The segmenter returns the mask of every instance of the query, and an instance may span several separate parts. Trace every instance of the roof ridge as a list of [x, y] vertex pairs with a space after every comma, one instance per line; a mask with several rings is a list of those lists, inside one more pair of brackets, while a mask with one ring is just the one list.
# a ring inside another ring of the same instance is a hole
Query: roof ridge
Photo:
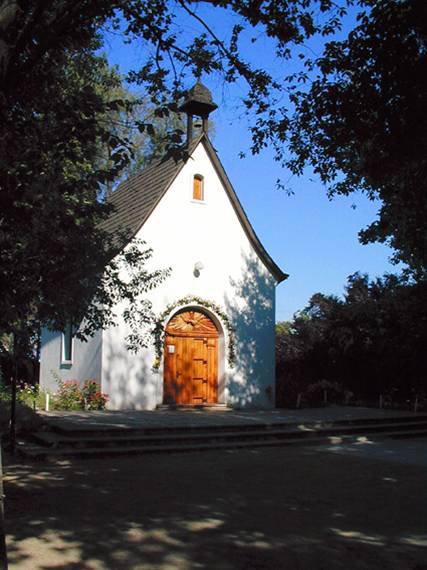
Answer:
[[[159, 165], [166, 162], [171, 159], [173, 159], [173, 155], [167, 152], [161, 157], [153, 159], [148, 165], [138, 172], [134, 174], [122, 181], [107, 199], [107, 201], [111, 200], [113, 195], [122, 190], [125, 186], [130, 185], [137, 180], [145, 175], [151, 170], [158, 168]], [[192, 140], [188, 149], [188, 155], [191, 155], [199, 143], [208, 134], [202, 132], [198, 137]], [[177, 166], [184, 158], [181, 158], [176, 161], [175, 162]], [[186, 144], [184, 143], [182, 147], [184, 151], [183, 156], [185, 155], [185, 148]]]
[[109, 200], [117, 209], [100, 226], [111, 235], [123, 229], [129, 230], [131, 237], [135, 236], [150, 216], [201, 141], [221, 181], [244, 232], [260, 258], [279, 283], [287, 278], [287, 274], [280, 269], [263, 246], [251, 224], [218, 156], [216, 151], [207, 134], [203, 132], [193, 140], [180, 159], [175, 160], [173, 155], [166, 155], [154, 162], [137, 174], [125, 181], [110, 195]]

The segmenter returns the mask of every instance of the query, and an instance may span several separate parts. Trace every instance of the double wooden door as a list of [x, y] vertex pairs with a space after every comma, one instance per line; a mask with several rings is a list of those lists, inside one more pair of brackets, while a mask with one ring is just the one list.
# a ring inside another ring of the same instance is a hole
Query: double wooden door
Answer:
[[196, 311], [183, 311], [173, 317], [166, 328], [166, 332], [164, 352], [164, 402], [168, 404], [187, 405], [201, 405], [217, 403], [218, 394], [218, 332], [213, 322], [203, 313]]

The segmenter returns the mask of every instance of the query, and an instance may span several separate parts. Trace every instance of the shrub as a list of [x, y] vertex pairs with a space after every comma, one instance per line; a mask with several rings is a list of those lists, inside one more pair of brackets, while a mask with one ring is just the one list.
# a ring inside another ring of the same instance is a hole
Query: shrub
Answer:
[[95, 380], [86, 380], [82, 386], [76, 381], [64, 381], [57, 379], [59, 386], [58, 393], [54, 396], [52, 406], [56, 410], [72, 411], [89, 410], [104, 410], [108, 399], [106, 394], [101, 393], [100, 386]]
[[6, 403], [10, 402], [11, 398], [11, 392], [10, 388], [5, 386], [6, 385], [0, 385], [0, 402], [4, 402]]
[[85, 403], [86, 410], [104, 410], [108, 400], [108, 396], [100, 392], [100, 385], [94, 380], [86, 380], [83, 386], [82, 392]]
[[66, 381], [58, 380], [59, 389], [54, 399], [53, 405], [54, 409], [69, 411], [85, 410], [85, 403], [83, 395], [79, 385], [77, 381]]
[[276, 407], [296, 408], [299, 393], [304, 392], [305, 388], [304, 383], [298, 378], [293, 377], [292, 374], [286, 375], [282, 373], [276, 380]]
[[[38, 385], [33, 385], [26, 382], [18, 382], [16, 389], [16, 398], [19, 403], [32, 408], [36, 406], [38, 400], [39, 394], [39, 389]], [[6, 385], [0, 385], [0, 402], [10, 403], [12, 396], [12, 385], [4, 386]]]
[[303, 395], [304, 402], [309, 405], [314, 406], [325, 405], [324, 399], [325, 391], [327, 392], [327, 404], [334, 403], [344, 403], [346, 396], [346, 394], [342, 386], [337, 382], [330, 382], [326, 380], [321, 380], [308, 386]]
[[24, 382], [17, 385], [17, 401], [26, 406], [33, 408], [35, 408], [38, 397], [39, 389], [38, 385], [34, 385]]

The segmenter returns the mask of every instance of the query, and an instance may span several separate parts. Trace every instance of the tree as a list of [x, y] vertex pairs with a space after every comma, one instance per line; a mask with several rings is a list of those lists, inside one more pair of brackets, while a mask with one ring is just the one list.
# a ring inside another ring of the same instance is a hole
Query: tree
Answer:
[[357, 398], [377, 400], [379, 394], [391, 394], [402, 403], [406, 400], [413, 400], [415, 395], [427, 397], [427, 387], [423, 371], [427, 363], [424, 346], [427, 341], [427, 313], [425, 304], [426, 282], [413, 283], [392, 274], [372, 280], [366, 275], [356, 273], [348, 277], [343, 299], [318, 293], [313, 296], [305, 309], [296, 315], [291, 323], [277, 334], [277, 362], [279, 393], [283, 403], [295, 405], [296, 394], [306, 391], [309, 385], [324, 380], [341, 385], [343, 389], [350, 390]]
[[[291, 0], [253, 2], [227, 0], [207, 5], [190, 0], [148, 2], [148, 0], [55, 2], [3, 0], [0, 4], [0, 101], [2, 113], [2, 142], [6, 149], [16, 132], [11, 126], [30, 120], [32, 108], [37, 114], [38, 96], [48, 97], [52, 114], [63, 101], [55, 88], [66, 57], [93, 50], [93, 43], [106, 26], [119, 31], [129, 40], [139, 38], [145, 55], [141, 67], [130, 72], [128, 79], [142, 88], [147, 101], [155, 106], [155, 116], [164, 118], [177, 109], [189, 74], [199, 78], [201, 74], [219, 73], [226, 82], [234, 83], [241, 78], [248, 84], [243, 104], [255, 119], [252, 125], [253, 153], [270, 143], [275, 144], [278, 160], [298, 174], [308, 163], [329, 187], [330, 195], [341, 193], [348, 194], [359, 189], [383, 201], [379, 219], [361, 233], [361, 241], [386, 240], [396, 251], [395, 259], [406, 262], [419, 278], [425, 275], [426, 235], [424, 224], [426, 209], [424, 186], [425, 158], [424, 125], [426, 45], [426, 8], [423, 0], [345, 0], [335, 3], [330, 0]], [[264, 69], [252, 66], [241, 45], [255, 44], [264, 35], [272, 40], [278, 61], [302, 58], [304, 69], [276, 79]], [[343, 42], [329, 41], [320, 59], [307, 59], [304, 44], [309, 38], [329, 36], [340, 28], [348, 5], [357, 5], [359, 23]], [[212, 15], [225, 10], [234, 19], [230, 32], [216, 33]], [[112, 155], [122, 168], [129, 155], [120, 150], [120, 141], [109, 133]], [[171, 151], [179, 152], [180, 126], [168, 133]], [[194, 37], [188, 39], [181, 30], [185, 18], [198, 27]], [[88, 105], [76, 97], [73, 102], [75, 120], [81, 101], [83, 113], [88, 117]], [[318, 76], [307, 91], [298, 87], [311, 80], [318, 71]], [[94, 171], [92, 179], [99, 182], [104, 175]], [[94, 106], [105, 105], [98, 99], [89, 112], [92, 121]], [[16, 168], [17, 181], [23, 172]], [[24, 157], [29, 165], [33, 156]]]
[[[87, 48], [77, 51], [66, 50], [53, 61], [42, 62], [49, 68], [49, 83], [39, 81], [38, 74], [30, 75], [28, 89], [13, 96], [13, 105], [2, 107], [0, 167], [1, 173], [0, 199], [1, 205], [0, 234], [1, 302], [0, 331], [9, 341], [9, 350], [1, 356], [11, 362], [15, 382], [19, 363], [31, 352], [42, 325], [61, 331], [71, 322], [75, 336], [84, 340], [98, 329], [114, 324], [118, 303], [124, 308], [124, 317], [130, 328], [128, 346], [135, 351], [148, 341], [141, 332], [155, 319], [145, 293], [165, 278], [168, 270], [146, 271], [145, 264], [152, 253], [139, 241], [130, 242], [126, 233], [111, 236], [102, 231], [102, 223], [112, 208], [101, 199], [103, 185], [115, 178], [132, 156], [128, 134], [117, 130], [115, 121], [119, 116], [131, 113], [134, 102], [118, 96], [122, 87], [117, 71], [109, 67], [104, 57], [97, 54], [99, 44], [95, 38]], [[32, 91], [31, 79], [36, 83]]]
[[[99, 181], [114, 176], [114, 167], [104, 169], [99, 151], [103, 140], [111, 141], [112, 136], [96, 118], [111, 103], [105, 100], [105, 92], [118, 81], [108, 68], [104, 59], [94, 55], [93, 49], [74, 54], [64, 53], [60, 64], [51, 73], [52, 85], [39, 84], [15, 98], [13, 107], [3, 109], [0, 167], [2, 180], [0, 198], [2, 215], [0, 227], [1, 235], [0, 263], [2, 271], [2, 292], [0, 330], [23, 337], [30, 335], [40, 322], [49, 324], [57, 319], [68, 320], [75, 311], [78, 299], [84, 306], [93, 295], [95, 284], [111, 257], [113, 244], [110, 237], [99, 231], [99, 224], [108, 214], [109, 208], [97, 199]], [[117, 155], [115, 166], [117, 170], [126, 150], [124, 141], [114, 141]], [[54, 97], [55, 105], [50, 104]]]
[[[2, 279], [0, 294], [0, 331], [13, 334], [25, 343], [34, 327], [40, 324], [62, 328], [68, 319], [78, 322], [85, 313], [87, 330], [91, 332], [90, 318], [98, 327], [106, 324], [96, 303], [100, 298], [107, 308], [104, 269], [126, 240], [126, 236], [106, 236], [100, 228], [100, 222], [109, 215], [109, 207], [100, 200], [104, 184], [115, 180], [132, 159], [131, 141], [126, 131], [114, 127], [113, 114], [127, 113], [133, 104], [128, 98], [111, 99], [111, 93], [121, 88], [119, 79], [98, 54], [102, 44], [102, 28], [110, 25], [128, 37], [139, 37], [147, 50], [141, 69], [131, 71], [128, 79], [141, 87], [157, 118], [163, 119], [176, 110], [185, 93], [184, 84], [188, 74], [198, 77], [203, 73], [219, 72], [231, 84], [241, 75], [249, 85], [244, 105], [255, 112], [258, 121], [268, 113], [267, 99], [281, 88], [265, 70], [252, 68], [239, 54], [239, 38], [244, 31], [262, 30], [277, 41], [277, 56], [290, 59], [289, 42], [299, 43], [317, 33], [329, 33], [339, 24], [330, 0], [306, 2], [287, 0], [253, 3], [225, 1], [213, 5], [212, 10], [228, 9], [239, 19], [228, 38], [220, 38], [196, 10], [197, 3], [138, 0], [122, 1], [55, 0], [47, 3], [42, 0], [2, 0], [0, 4], [0, 272]], [[201, 33], [187, 41], [172, 25], [179, 17], [191, 18], [199, 27]], [[181, 132], [180, 127], [170, 134], [168, 152], [181, 152]], [[141, 131], [153, 130], [152, 125], [138, 120], [137, 125]], [[316, 9], [327, 16], [323, 24], [316, 24]], [[117, 280], [118, 291], [128, 296], [125, 285]], [[260, 134], [266, 121], [260, 123]]]
[[[115, 134], [118, 140], [127, 140], [131, 152], [118, 177], [113, 181], [106, 181], [110, 192], [114, 185], [118, 185], [123, 179], [127, 179], [136, 174], [146, 167], [153, 161], [160, 158], [166, 154], [171, 141], [175, 136], [185, 132], [185, 126], [182, 116], [176, 112], [160, 117], [156, 116], [156, 111], [146, 98], [140, 97], [122, 83], [111, 91], [109, 91], [109, 97], [114, 100], [127, 103], [122, 105], [115, 111], [109, 111], [106, 115], [105, 119], [111, 132]], [[105, 145], [105, 152], [107, 163], [111, 164], [112, 150], [108, 141]]]
[[427, 233], [425, 221], [427, 217], [427, 119], [425, 111], [427, 104], [427, 4], [421, 0], [377, 0], [372, 2], [358, 2], [362, 6], [367, 3], [370, 8], [359, 15], [358, 23], [345, 40], [329, 42], [320, 58], [311, 63], [317, 74], [308, 91], [298, 90], [292, 96], [296, 109], [289, 132], [283, 132], [282, 140], [290, 136], [290, 146], [295, 155], [288, 164], [297, 173], [306, 165], [310, 165], [328, 187], [330, 196], [337, 194], [347, 195], [360, 189], [372, 199], [377, 198], [381, 201], [378, 219], [360, 233], [362, 243], [377, 241], [388, 243], [395, 250], [394, 261], [407, 263], [415, 277], [425, 279], [427, 275]]

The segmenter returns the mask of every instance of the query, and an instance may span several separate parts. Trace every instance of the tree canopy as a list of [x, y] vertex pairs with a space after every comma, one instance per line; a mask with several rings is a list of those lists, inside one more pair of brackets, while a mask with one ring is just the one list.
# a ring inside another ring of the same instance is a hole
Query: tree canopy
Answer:
[[279, 396], [282, 404], [295, 405], [297, 394], [306, 392], [309, 386], [325, 381], [352, 392], [356, 399], [376, 401], [380, 394], [392, 396], [402, 402], [414, 399], [415, 395], [427, 398], [427, 386], [423, 372], [427, 363], [424, 347], [427, 340], [426, 282], [409, 283], [400, 277], [389, 275], [371, 280], [364, 274], [356, 273], [348, 278], [343, 299], [319, 293], [313, 295], [307, 307], [295, 315], [294, 320], [277, 328], [277, 361]]
[[425, 111], [427, 104], [427, 4], [421, 0], [379, 0], [367, 3], [371, 7], [359, 15], [358, 23], [345, 40], [327, 42], [323, 55], [314, 62], [316, 77], [307, 92], [294, 93], [296, 111], [289, 133], [284, 134], [296, 156], [289, 164], [294, 171], [299, 171], [308, 163], [328, 187], [330, 195], [351, 193], [362, 189], [370, 198], [380, 198], [379, 218], [360, 233], [362, 243], [377, 241], [388, 243], [395, 251], [394, 261], [405, 262], [417, 278], [425, 278], [427, 274], [427, 186], [427, 119]]
[[[99, 228], [110, 210], [100, 199], [105, 183], [115, 179], [132, 158], [132, 142], [127, 132], [113, 127], [109, 116], [130, 110], [130, 98], [110, 96], [120, 88], [120, 79], [99, 54], [105, 29], [113, 29], [128, 41], [139, 38], [142, 64], [128, 74], [127, 80], [142, 90], [156, 117], [164, 118], [177, 110], [191, 78], [216, 72], [229, 84], [242, 80], [247, 84], [242, 103], [252, 118], [253, 153], [272, 143], [281, 162], [298, 174], [310, 164], [333, 193], [349, 193], [360, 188], [372, 197], [378, 196], [383, 204], [379, 220], [362, 234], [362, 240], [387, 240], [419, 277], [425, 274], [426, 231], [423, 222], [426, 213], [424, 120], [425, 2], [372, 0], [268, 0], [257, 2], [242, 0], [220, 0], [210, 3], [187, 0], [108, 0], [0, 1], [0, 273], [3, 279], [0, 294], [1, 329], [7, 332], [24, 314], [35, 315], [42, 322], [56, 322], [76, 310], [75, 298], [87, 305], [101, 281], [102, 269], [114, 252], [114, 244]], [[353, 4], [361, 12], [359, 23], [343, 42], [327, 42], [322, 58], [307, 58], [306, 42], [315, 37], [326, 38], [341, 28], [346, 9]], [[278, 77], [251, 63], [249, 45], [254, 51], [261, 36], [272, 41], [276, 60], [290, 73]], [[230, 30], [218, 32], [214, 24], [215, 13], [228, 14], [232, 23]], [[179, 152], [182, 128], [175, 124], [167, 151]], [[141, 132], [153, 131], [152, 121], [143, 116], [136, 123]], [[196, 31], [191, 36], [184, 32], [182, 21], [191, 21]], [[302, 69], [291, 68], [300, 57]]]
[[[28, 73], [28, 84], [11, 95], [8, 87], [4, 92], [9, 104], [2, 107], [0, 150], [1, 192], [0, 240], [1, 294], [0, 329], [3, 333], [15, 335], [24, 353], [41, 324], [62, 330], [68, 321], [83, 323], [75, 333], [83, 339], [97, 328], [112, 324], [114, 305], [120, 299], [134, 304], [142, 299], [141, 293], [160, 281], [165, 275], [164, 271], [146, 272], [143, 265], [150, 255], [146, 248], [133, 246], [112, 261], [121, 244], [127, 244], [126, 234], [111, 236], [102, 231], [101, 224], [112, 208], [100, 199], [105, 183], [115, 178], [132, 157], [127, 133], [119, 132], [114, 121], [119, 113], [129, 111], [129, 100], [111, 97], [122, 87], [119, 76], [96, 51], [99, 45], [95, 37], [86, 48], [75, 51], [67, 49], [41, 60], [36, 73]], [[122, 275], [123, 264], [139, 277], [125, 281]], [[148, 318], [150, 308], [143, 303]]]
[[[98, 326], [110, 321], [102, 317], [98, 306], [108, 307], [104, 268], [118, 250], [118, 242], [126, 243], [126, 236], [108, 236], [100, 228], [111, 209], [101, 198], [106, 185], [119, 175], [132, 159], [132, 141], [126, 128], [119, 129], [112, 118], [128, 112], [135, 102], [126, 97], [115, 96], [121, 89], [120, 79], [99, 53], [102, 43], [102, 31], [107, 25], [118, 30], [127, 38], [140, 37], [146, 52], [141, 67], [129, 73], [129, 80], [144, 89], [145, 100], [154, 108], [154, 118], [165, 119], [185, 94], [184, 84], [189, 72], [194, 76], [219, 70], [230, 83], [240, 74], [248, 81], [249, 89], [246, 105], [263, 113], [271, 79], [266, 72], [252, 68], [239, 55], [238, 38], [244, 27], [236, 24], [229, 39], [220, 39], [198, 15], [193, 2], [103, 1], [22, 1], [3, 0], [0, 4], [0, 233], [0, 271], [2, 278], [0, 297], [0, 330], [7, 333], [41, 323], [62, 328], [67, 319], [79, 320], [85, 313], [87, 331], [93, 330], [90, 319]], [[214, 9], [231, 9], [251, 28], [260, 26], [278, 41], [278, 49], [287, 58], [286, 46], [289, 41], [299, 42], [322, 29], [315, 24], [307, 2], [292, 0], [254, 5], [237, 2], [214, 3]], [[177, 10], [198, 22], [202, 32], [188, 40], [173, 27]], [[111, 298], [132, 296], [114, 269], [116, 293], [109, 292]], [[170, 138], [170, 149], [179, 148], [181, 132], [179, 124]], [[140, 116], [134, 123], [141, 132], [153, 131], [152, 122], [146, 124]], [[322, 0], [313, 3], [326, 13], [330, 8], [330, 2]], [[137, 264], [135, 251], [128, 259]], [[147, 274], [145, 282], [152, 283]]]

